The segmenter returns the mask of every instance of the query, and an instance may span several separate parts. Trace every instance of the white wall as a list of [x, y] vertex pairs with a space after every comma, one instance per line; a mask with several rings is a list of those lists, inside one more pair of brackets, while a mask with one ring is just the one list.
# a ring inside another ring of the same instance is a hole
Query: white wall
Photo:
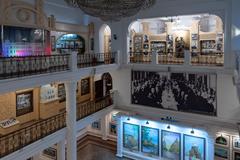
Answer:
[[233, 34], [232, 41], [232, 49], [235, 50], [240, 50], [240, 15], [239, 17], [240, 13], [240, 8], [239, 10], [240, 5], [240, 1], [238, 0], [232, 0], [232, 30]]

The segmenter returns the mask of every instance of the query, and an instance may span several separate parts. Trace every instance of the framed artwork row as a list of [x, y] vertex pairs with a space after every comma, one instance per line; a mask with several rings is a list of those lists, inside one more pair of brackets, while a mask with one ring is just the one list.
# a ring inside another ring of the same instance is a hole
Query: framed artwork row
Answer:
[[[154, 128], [127, 123], [123, 122], [123, 147], [128, 150], [134, 152], [141, 152], [146, 155], [152, 157], [158, 157], [160, 156], [165, 159], [174, 160], [182, 160], [181, 153], [183, 153], [183, 160], [188, 160], [192, 159], [201, 160], [206, 160], [205, 154], [206, 150], [206, 142], [205, 138], [188, 135], [180, 133], [173, 132], [171, 131], [161, 130], [161, 136], [160, 133], [160, 129]], [[182, 136], [183, 138], [183, 144], [182, 141]]]
[[221, 134], [217, 134], [215, 139], [215, 143], [214, 156], [215, 160], [240, 160], [240, 138], [237, 136], [233, 136], [226, 134], [225, 134], [219, 133]]

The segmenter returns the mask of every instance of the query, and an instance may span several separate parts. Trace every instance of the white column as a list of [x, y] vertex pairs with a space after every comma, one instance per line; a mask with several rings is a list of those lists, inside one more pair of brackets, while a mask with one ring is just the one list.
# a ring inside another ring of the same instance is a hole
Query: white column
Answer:
[[76, 90], [77, 84], [75, 81], [65, 82], [66, 96], [66, 117], [67, 135], [66, 139], [67, 141], [67, 159], [70, 160], [77, 160], [77, 143], [76, 132], [77, 134], [76, 127]]
[[184, 50], [184, 64], [188, 66], [192, 63], [190, 63], [191, 59], [191, 52], [187, 50]]
[[69, 62], [70, 68], [70, 70], [74, 72], [75, 70], [76, 72], [78, 68], [77, 63], [78, 65], [77, 58], [77, 52], [72, 52], [70, 56]]
[[57, 143], [57, 160], [65, 160], [65, 139]]
[[108, 120], [107, 115], [105, 115], [105, 116], [101, 118], [101, 124], [102, 138], [103, 140], [107, 140], [108, 138], [107, 139], [108, 135], [108, 125], [107, 122], [108, 122], [107, 118]]
[[150, 62], [154, 65], [158, 64], [158, 53], [156, 52], [152, 52], [152, 62]]
[[122, 144], [123, 140], [123, 130], [122, 126], [121, 117], [118, 117], [117, 120], [117, 152], [116, 156], [118, 157], [122, 157], [123, 155], [122, 156], [123, 148], [123, 142]]

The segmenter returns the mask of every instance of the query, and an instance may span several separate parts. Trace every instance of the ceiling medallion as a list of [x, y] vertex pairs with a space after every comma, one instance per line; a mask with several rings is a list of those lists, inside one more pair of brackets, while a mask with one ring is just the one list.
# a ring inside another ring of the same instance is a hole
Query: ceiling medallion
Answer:
[[100, 18], [104, 21], [119, 21], [121, 18], [133, 16], [133, 15], [137, 14], [140, 10], [149, 8], [149, 7], [153, 6], [156, 1], [157, 0], [64, 0], [68, 3], [67, 4], [71, 6], [80, 8], [82, 11], [91, 16]]

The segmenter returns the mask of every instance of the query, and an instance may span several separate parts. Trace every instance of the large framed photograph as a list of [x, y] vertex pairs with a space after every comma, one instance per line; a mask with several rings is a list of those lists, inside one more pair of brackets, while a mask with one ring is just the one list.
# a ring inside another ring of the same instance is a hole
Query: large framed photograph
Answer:
[[138, 71], [132, 71], [131, 97], [132, 104], [142, 105], [152, 107], [163, 109], [178, 111], [194, 113], [215, 116], [217, 115], [217, 100], [216, 93], [217, 79], [216, 74], [202, 73], [182, 73], [160, 72]]
[[229, 154], [229, 149], [227, 148], [222, 147], [218, 146], [215, 146], [214, 155], [214, 160], [229, 160], [230, 156], [229, 158], [230, 155]]
[[230, 145], [230, 136], [225, 134], [217, 134], [215, 141], [215, 145], [225, 147], [229, 147]]
[[132, 151], [139, 151], [139, 125], [132, 124], [126, 123], [124, 121], [123, 126], [123, 147]]
[[90, 93], [90, 78], [84, 78], [86, 79], [82, 79], [81, 82], [81, 94], [82, 96]]
[[159, 131], [158, 129], [142, 126], [141, 129], [141, 151], [144, 153], [146, 153], [150, 155], [159, 156]]
[[234, 136], [232, 137], [233, 149], [240, 150], [240, 138], [238, 136]]
[[205, 139], [200, 137], [198, 137], [187, 135], [184, 134], [183, 145], [184, 153], [183, 151], [184, 155], [184, 160], [194, 159], [199, 160], [205, 160]]
[[43, 151], [43, 155], [53, 160], [57, 160], [57, 150], [54, 148], [50, 147], [44, 150]]
[[33, 112], [33, 91], [28, 91], [26, 92], [16, 93], [16, 117], [21, 116], [28, 113]]
[[161, 153], [162, 157], [167, 159], [174, 160], [180, 160], [181, 158], [181, 135], [182, 134], [173, 132], [162, 130], [161, 135]]

